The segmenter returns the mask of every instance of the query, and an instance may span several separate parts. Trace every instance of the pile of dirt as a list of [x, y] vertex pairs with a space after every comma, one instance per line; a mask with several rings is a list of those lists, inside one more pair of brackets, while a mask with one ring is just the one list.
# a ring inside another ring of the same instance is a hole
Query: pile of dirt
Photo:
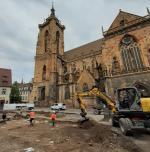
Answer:
[[88, 143], [92, 144], [91, 143], [95, 144], [95, 143], [99, 144], [99, 148], [104, 150], [105, 148], [105, 151], [108, 151], [112, 149], [117, 149], [117, 148], [126, 150], [130, 152], [141, 152], [142, 150], [130, 140], [125, 137], [124, 135], [115, 133], [112, 130], [111, 126], [109, 126], [101, 124], [101, 125], [96, 123], [95, 121], [89, 120], [91, 121], [86, 121], [86, 122], [82, 124], [82, 129], [83, 129], [87, 130], [90, 135], [88, 139], [87, 139], [84, 141]]
[[89, 130], [91, 134], [91, 136], [89, 140], [93, 142], [100, 143], [105, 142], [103, 141], [107, 142], [105, 141], [112, 142], [115, 140], [116, 136], [116, 135], [112, 133], [111, 128], [109, 126], [99, 125], [101, 126], [97, 125], [95, 126]]
[[87, 121], [80, 122], [78, 123], [80, 128], [85, 129], [89, 129], [95, 126], [96, 124], [97, 123], [92, 120], [85, 120]]

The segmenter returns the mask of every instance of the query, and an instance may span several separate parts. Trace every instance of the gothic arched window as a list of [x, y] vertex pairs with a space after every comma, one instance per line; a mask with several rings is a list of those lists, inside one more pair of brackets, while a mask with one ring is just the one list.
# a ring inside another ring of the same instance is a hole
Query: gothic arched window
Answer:
[[68, 82], [69, 80], [69, 75], [66, 64], [64, 67], [64, 82]]
[[92, 69], [96, 68], [96, 62], [97, 62], [95, 58], [93, 58], [91, 63], [92, 65]]
[[58, 55], [59, 53], [59, 47], [60, 35], [58, 30], [56, 33], [56, 39], [57, 51], [56, 49]]
[[49, 32], [47, 30], [45, 33], [45, 52], [48, 52], [50, 49], [50, 39]]
[[83, 65], [83, 70], [86, 69], [86, 63], [83, 59], [82, 63]]
[[112, 72], [117, 72], [121, 69], [120, 68], [119, 62], [116, 56], [114, 56], [112, 60]]
[[102, 78], [104, 76], [103, 73], [103, 68], [101, 62], [100, 64], [96, 63], [96, 68], [98, 72], [99, 78]]
[[67, 67], [65, 64], [64, 69], [64, 74], [66, 74], [68, 72]]
[[69, 99], [70, 97], [70, 89], [68, 85], [66, 86], [65, 87], [65, 99]]
[[89, 88], [87, 83], [83, 83], [83, 89], [82, 87], [83, 92], [89, 91]]
[[120, 44], [121, 54], [123, 62], [124, 68], [127, 71], [131, 71], [143, 68], [143, 63], [142, 61], [140, 49], [139, 50], [138, 44], [135, 39], [131, 36], [129, 35], [125, 35]]
[[76, 71], [76, 69], [77, 71], [76, 66], [74, 62], [71, 67], [71, 68], [73, 75]]
[[116, 57], [113, 57], [112, 60], [112, 69], [116, 68], [115, 67], [115, 63]]
[[42, 80], [46, 80], [46, 66], [44, 64], [42, 72]]

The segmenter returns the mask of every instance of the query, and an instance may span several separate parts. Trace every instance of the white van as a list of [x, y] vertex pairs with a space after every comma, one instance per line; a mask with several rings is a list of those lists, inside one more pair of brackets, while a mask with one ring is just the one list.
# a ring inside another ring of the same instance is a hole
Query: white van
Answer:
[[12, 103], [14, 104], [4, 104], [3, 110], [22, 110], [20, 109], [30, 110], [34, 109], [34, 104], [32, 103], [19, 103], [21, 104], [17, 103]]
[[53, 103], [55, 104], [51, 105], [50, 109], [51, 107], [51, 110], [66, 110], [66, 105], [63, 103]]

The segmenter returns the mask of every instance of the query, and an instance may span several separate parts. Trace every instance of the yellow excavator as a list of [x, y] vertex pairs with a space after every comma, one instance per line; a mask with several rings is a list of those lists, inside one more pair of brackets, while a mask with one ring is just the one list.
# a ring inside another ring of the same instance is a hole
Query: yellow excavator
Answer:
[[88, 120], [87, 116], [86, 118], [87, 112], [86, 105], [82, 97], [89, 96], [95, 96], [99, 97], [103, 100], [105, 105], [112, 111], [112, 125], [116, 127], [119, 126], [123, 134], [127, 135], [131, 133], [132, 133], [133, 130], [138, 129], [150, 130], [150, 97], [145, 97], [143, 98], [138, 90], [134, 87], [130, 87], [117, 89], [115, 94], [116, 98], [116, 100], [114, 101], [108, 96], [104, 93], [99, 90], [98, 88], [94, 87], [89, 91], [85, 92], [78, 92], [76, 95], [77, 101], [79, 104], [81, 111], [81, 115], [83, 119], [82, 123], [83, 122]]

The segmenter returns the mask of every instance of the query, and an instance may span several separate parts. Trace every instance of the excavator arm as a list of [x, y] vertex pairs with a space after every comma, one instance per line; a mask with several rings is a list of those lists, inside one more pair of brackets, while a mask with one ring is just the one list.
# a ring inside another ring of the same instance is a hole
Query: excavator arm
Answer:
[[76, 95], [77, 101], [79, 104], [80, 109], [81, 111], [80, 115], [86, 120], [87, 111], [85, 102], [82, 100], [82, 97], [87, 96], [89, 96], [88, 93], [77, 93]]
[[79, 104], [81, 111], [81, 116], [85, 118], [86, 118], [87, 112], [86, 105], [82, 98], [82, 97], [91, 96], [96, 96], [102, 98], [105, 102], [106, 106], [110, 107], [111, 111], [114, 112], [116, 111], [116, 108], [113, 100], [105, 94], [99, 90], [97, 90], [99, 89], [95, 87], [90, 90], [91, 91], [85, 92], [79, 92], [76, 94], [77, 100]]
[[90, 94], [93, 94], [91, 95], [96, 96], [101, 98], [106, 102], [103, 104], [106, 104], [106, 106], [110, 107], [110, 108], [112, 112], [116, 112], [116, 108], [115, 103], [111, 98], [104, 93], [102, 92], [97, 88], [94, 88], [90, 90]]

